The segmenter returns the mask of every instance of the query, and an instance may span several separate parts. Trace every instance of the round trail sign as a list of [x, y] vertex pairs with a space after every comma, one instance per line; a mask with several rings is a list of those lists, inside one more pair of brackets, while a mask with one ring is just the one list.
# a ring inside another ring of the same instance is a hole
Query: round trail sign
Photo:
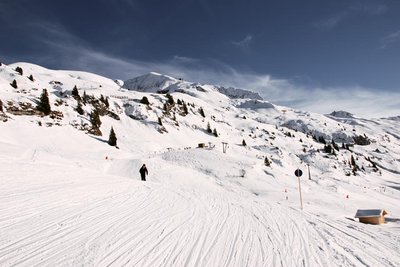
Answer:
[[297, 177], [301, 177], [303, 173], [300, 169], [296, 169], [298, 170], [295, 170], [295, 176]]

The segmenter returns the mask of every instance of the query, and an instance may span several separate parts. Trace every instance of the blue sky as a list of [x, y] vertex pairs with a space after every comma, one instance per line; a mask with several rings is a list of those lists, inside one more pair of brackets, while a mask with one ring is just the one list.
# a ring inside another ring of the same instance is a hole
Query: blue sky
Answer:
[[373, 117], [380, 116], [400, 115], [400, 1], [396, 0], [263, 0], [175, 0], [171, 1], [151, 0], [89, 0], [83, 1], [67, 0], [1, 0], [0, 5], [0, 61], [7, 63], [22, 61], [32, 62], [53, 69], [69, 69], [90, 71], [115, 79], [127, 79], [151, 71], [155, 71], [197, 82], [210, 83], [244, 88], [259, 92], [264, 98], [273, 102], [307, 110], [325, 113], [342, 108], [358, 115]]

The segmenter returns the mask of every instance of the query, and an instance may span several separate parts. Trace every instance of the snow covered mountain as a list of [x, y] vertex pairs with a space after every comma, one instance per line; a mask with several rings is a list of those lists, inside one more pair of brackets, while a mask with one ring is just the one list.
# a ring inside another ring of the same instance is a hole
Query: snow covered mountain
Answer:
[[124, 82], [124, 87], [130, 90], [145, 92], [171, 93], [175, 91], [185, 93], [185, 92], [196, 91], [204, 92], [211, 91], [217, 91], [233, 99], [247, 99], [245, 98], [251, 99], [262, 100], [261, 96], [257, 93], [252, 92], [247, 90], [234, 88], [231, 87], [227, 88], [220, 86], [207, 85], [203, 85], [198, 83], [193, 83], [185, 81], [181, 79], [176, 79], [172, 77], [153, 72], [128, 80]]
[[[244, 90], [190, 82], [157, 73], [151, 73], [122, 82], [85, 72], [50, 70], [30, 63], [17, 63], [9, 65], [0, 65], [0, 265], [119, 266], [400, 266], [400, 232], [400, 120], [396, 117], [370, 120], [342, 111], [324, 115], [279, 106], [262, 99], [258, 94]], [[353, 217], [358, 209], [387, 209], [387, 224], [375, 226], [361, 224]], [[304, 171], [301, 180], [303, 210], [299, 202], [299, 182], [293, 173], [298, 167]], [[141, 182], [138, 171], [143, 162], [149, 167], [148, 182]], [[116, 132], [117, 147], [108, 145], [111, 128]], [[47, 91], [50, 111], [43, 103]]]

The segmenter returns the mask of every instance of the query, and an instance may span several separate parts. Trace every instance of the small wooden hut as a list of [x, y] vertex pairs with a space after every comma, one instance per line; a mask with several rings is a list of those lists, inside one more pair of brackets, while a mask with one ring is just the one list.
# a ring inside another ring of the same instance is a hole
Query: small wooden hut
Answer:
[[383, 209], [373, 209], [363, 210], [359, 209], [356, 213], [355, 218], [359, 218], [359, 222], [367, 224], [372, 224], [376, 225], [380, 224], [385, 223], [385, 221], [384, 217], [387, 213], [387, 211]]

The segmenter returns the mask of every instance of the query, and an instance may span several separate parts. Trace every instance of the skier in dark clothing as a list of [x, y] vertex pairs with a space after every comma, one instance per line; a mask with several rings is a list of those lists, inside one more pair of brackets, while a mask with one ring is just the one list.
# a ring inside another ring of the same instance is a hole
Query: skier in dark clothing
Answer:
[[143, 164], [143, 165], [140, 169], [139, 171], [141, 175], [141, 179], [142, 181], [146, 181], [146, 175], [148, 175], [148, 171], [145, 164]]

